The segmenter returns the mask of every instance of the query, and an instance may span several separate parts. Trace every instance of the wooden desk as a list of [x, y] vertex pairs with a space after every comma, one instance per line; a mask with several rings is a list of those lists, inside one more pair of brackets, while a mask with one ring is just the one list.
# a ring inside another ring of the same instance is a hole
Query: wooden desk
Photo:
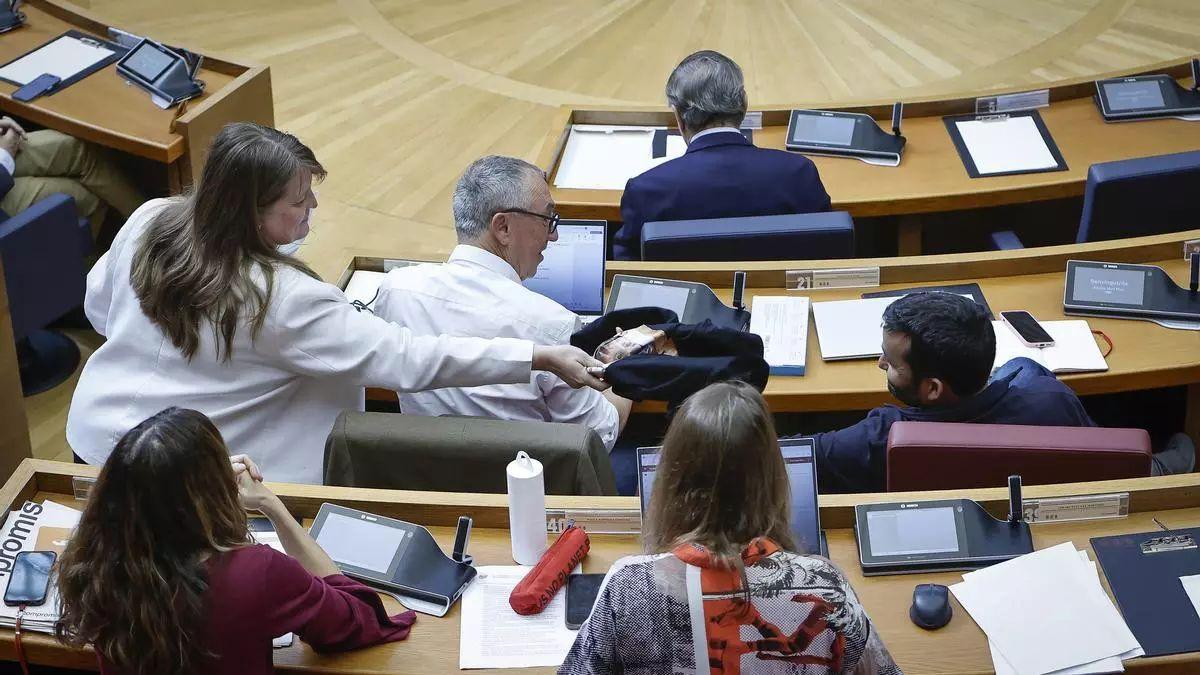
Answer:
[[25, 412], [25, 408], [5, 281], [2, 264], [0, 264], [0, 476], [10, 475], [23, 459], [31, 457], [30, 435]]
[[[687, 263], [609, 262], [608, 275], [619, 273], [703, 282], [711, 286], [726, 303], [730, 303], [733, 271], [747, 271], [747, 295], [808, 295], [814, 302], [855, 298], [866, 292], [893, 288], [978, 282], [994, 312], [1024, 308], [1043, 320], [1067, 319], [1062, 310], [1063, 282], [1067, 259], [1160, 264], [1181, 286], [1188, 283], [1188, 268], [1182, 257], [1182, 242], [1200, 237], [1200, 229], [1187, 232], [1106, 242], [980, 253], [903, 257], [887, 259], [720, 263]], [[1181, 385], [1189, 385], [1188, 428], [1200, 442], [1200, 336], [1191, 331], [1170, 330], [1146, 321], [1089, 318], [1090, 326], [1107, 334], [1114, 342], [1107, 372], [1063, 375], [1061, 379], [1082, 395], [1138, 390]], [[821, 360], [815, 325], [810, 319], [806, 374], [801, 377], [772, 376], [764, 393], [773, 412], [806, 412], [868, 409], [893, 400], [887, 392], [885, 378], [873, 359], [827, 362]], [[831, 289], [802, 292], [785, 290], [786, 270], [879, 266], [882, 286], [878, 288]], [[384, 269], [385, 258], [357, 257], [334, 281], [344, 287], [353, 269]], [[638, 404], [637, 411], [661, 411], [662, 404]]]
[[[199, 175], [212, 137], [229, 121], [251, 121], [273, 126], [274, 118], [269, 71], [266, 66], [243, 64], [207, 53], [198, 77], [207, 83], [204, 95], [185, 104], [187, 108], [159, 109], [146, 92], [117, 76], [115, 63], [58, 92], [24, 104], [10, 98], [16, 86], [0, 81], [0, 108], [7, 114], [17, 116], [106, 147], [164, 164], [172, 193], [180, 190]], [[79, 7], [61, 0], [30, 0], [21, 6], [28, 19], [25, 27], [0, 36], [0, 63], [5, 63], [74, 28], [107, 39], [108, 23]]]
[[[901, 216], [1013, 204], [1083, 195], [1090, 164], [1200, 149], [1200, 132], [1195, 123], [1171, 119], [1119, 124], [1106, 124], [1092, 101], [1095, 79], [1145, 73], [1169, 73], [1190, 87], [1186, 62], [1163, 62], [1148, 67], [1055, 84], [1051, 90], [1052, 105], [1039, 111], [1069, 167], [1067, 171], [970, 179], [942, 121], [944, 115], [974, 112], [974, 97], [906, 101], [903, 131], [907, 141], [901, 165], [894, 168], [869, 165], [857, 160], [812, 156], [835, 209], [848, 211], [854, 216]], [[617, 124], [674, 126], [673, 114], [666, 109], [634, 108], [600, 110], [564, 107], [544, 140], [537, 162], [548, 171], [552, 187], [572, 124]], [[551, 189], [559, 211], [566, 217], [595, 218], [620, 221], [621, 190]], [[756, 146], [783, 150], [790, 109], [819, 107], [798, 102], [789, 106], [763, 107], [764, 129], [754, 131]], [[890, 129], [890, 101], [867, 101], [820, 107], [870, 114]], [[907, 217], [900, 224], [899, 253], [906, 256], [920, 253], [921, 220]]]
[[[909, 675], [993, 672], [984, 635], [956, 601], [953, 621], [936, 633], [917, 629], [907, 618], [914, 583], [955, 583], [961, 578], [959, 572], [862, 578], [852, 527], [854, 504], [886, 501], [968, 497], [981, 502], [997, 517], [1007, 512], [1007, 494], [1003, 488], [967, 491], [827, 496], [820, 497], [821, 520], [827, 530], [831, 558], [844, 570], [897, 663]], [[457, 516], [468, 513], [476, 520], [470, 549], [479, 565], [511, 564], [507, 528], [507, 508], [504, 495], [411, 492], [278, 484], [273, 487], [295, 514], [311, 519], [324, 500], [427, 525], [444, 548], [451, 547]], [[1175, 528], [1200, 526], [1200, 473], [1183, 476], [1027, 487], [1027, 498], [1129, 491], [1131, 514], [1128, 518], [1072, 523], [1033, 525], [1034, 544], [1040, 549], [1071, 540], [1080, 548], [1089, 547], [1089, 537], [1156, 530], [1152, 516]], [[340, 655], [322, 656], [300, 643], [274, 653], [276, 666], [285, 671], [357, 673], [448, 673], [458, 671], [459, 611], [457, 604], [445, 618], [420, 616], [409, 640]], [[10, 509], [27, 499], [53, 498], [72, 505], [70, 477], [97, 473], [92, 467], [28, 459], [0, 490], [0, 503]], [[46, 636], [29, 634], [24, 643], [32, 663], [96, 670], [91, 651], [67, 649]], [[641, 552], [638, 538], [631, 536], [593, 535], [591, 552], [584, 562], [585, 572], [605, 572], [617, 558]], [[1197, 653], [1126, 662], [1128, 669], [1141, 673], [1184, 673], [1200, 667]], [[594, 508], [637, 509], [635, 497], [549, 497], [550, 508]], [[0, 659], [14, 659], [12, 630], [0, 630]], [[384, 597], [389, 610], [400, 611], [394, 600]], [[544, 668], [521, 672], [552, 673], [553, 669]]]

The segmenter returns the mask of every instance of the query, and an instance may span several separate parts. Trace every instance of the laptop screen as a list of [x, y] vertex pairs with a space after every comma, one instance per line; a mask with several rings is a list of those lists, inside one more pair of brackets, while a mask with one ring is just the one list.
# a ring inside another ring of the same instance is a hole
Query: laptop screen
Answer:
[[[814, 456], [814, 442], [811, 437], [779, 440], [791, 489], [791, 526], [800, 553], [820, 554], [820, 529]], [[658, 464], [661, 447], [638, 448], [639, 490], [643, 519], [646, 512]]]
[[534, 276], [524, 281], [526, 287], [557, 302], [567, 309], [578, 314], [589, 314], [598, 315], [603, 313], [605, 270], [605, 238], [607, 223], [602, 220], [561, 220], [558, 229], [558, 241], [548, 242], [543, 259]]

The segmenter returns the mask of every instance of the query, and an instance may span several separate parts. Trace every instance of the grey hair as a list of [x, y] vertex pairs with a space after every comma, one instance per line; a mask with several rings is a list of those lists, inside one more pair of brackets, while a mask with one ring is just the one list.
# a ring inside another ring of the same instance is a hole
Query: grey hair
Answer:
[[682, 60], [670, 75], [666, 87], [666, 96], [669, 104], [678, 114], [686, 129], [693, 132], [716, 126], [738, 126], [747, 111], [747, 99], [742, 71], [734, 61], [716, 51], [704, 50], [693, 53]]
[[544, 178], [544, 172], [536, 166], [520, 159], [504, 156], [490, 155], [477, 160], [467, 168], [456, 184], [452, 200], [456, 232], [460, 243], [472, 242], [484, 235], [494, 214], [509, 208], [530, 209], [532, 199], [533, 176]]

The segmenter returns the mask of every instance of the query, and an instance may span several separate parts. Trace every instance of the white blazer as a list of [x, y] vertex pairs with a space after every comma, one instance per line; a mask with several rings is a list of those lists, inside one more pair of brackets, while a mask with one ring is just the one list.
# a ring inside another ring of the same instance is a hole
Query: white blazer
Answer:
[[146, 418], [170, 406], [193, 408], [208, 415], [221, 431], [231, 452], [251, 455], [270, 481], [321, 483], [324, 442], [339, 411], [364, 409], [364, 385], [402, 391], [530, 381], [533, 344], [524, 340], [413, 336], [408, 330], [351, 307], [340, 289], [285, 266], [278, 266], [266, 319], [257, 339], [252, 341], [248, 322], [238, 327], [229, 361], [218, 361], [214, 334], [209, 324], [201, 325], [199, 349], [190, 362], [142, 311], [130, 281], [131, 261], [149, 221], [168, 201], [150, 200], [130, 217], [111, 247], [88, 274], [85, 311], [94, 328], [108, 339], [87, 361], [74, 394], [67, 422], [67, 440], [76, 454], [91, 464], [102, 464], [123, 434]]

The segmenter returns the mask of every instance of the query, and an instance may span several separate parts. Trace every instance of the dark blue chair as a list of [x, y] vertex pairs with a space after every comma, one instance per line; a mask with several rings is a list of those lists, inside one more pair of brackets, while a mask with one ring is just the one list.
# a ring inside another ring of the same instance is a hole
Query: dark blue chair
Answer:
[[642, 259], [660, 261], [720, 261], [821, 259], [854, 257], [854, 223], [847, 212], [836, 211], [819, 213], [651, 222], [644, 223], [641, 235]]
[[[1173, 154], [1095, 164], [1089, 168], [1082, 213], [1075, 243], [1091, 242], [1167, 233], [1200, 228], [1200, 203], [1197, 199], [1197, 191], [1200, 186], [1200, 150]], [[1024, 248], [1020, 240], [1011, 230], [991, 234], [993, 248], [1000, 250]]]
[[45, 329], [49, 324], [82, 305], [86, 289], [87, 255], [91, 248], [91, 235], [88, 221], [79, 219], [73, 197], [59, 193], [49, 196], [10, 218], [0, 211], [0, 261], [3, 265], [23, 392], [28, 396], [48, 390], [69, 378], [79, 364], [80, 352], [74, 341], [61, 333]]

